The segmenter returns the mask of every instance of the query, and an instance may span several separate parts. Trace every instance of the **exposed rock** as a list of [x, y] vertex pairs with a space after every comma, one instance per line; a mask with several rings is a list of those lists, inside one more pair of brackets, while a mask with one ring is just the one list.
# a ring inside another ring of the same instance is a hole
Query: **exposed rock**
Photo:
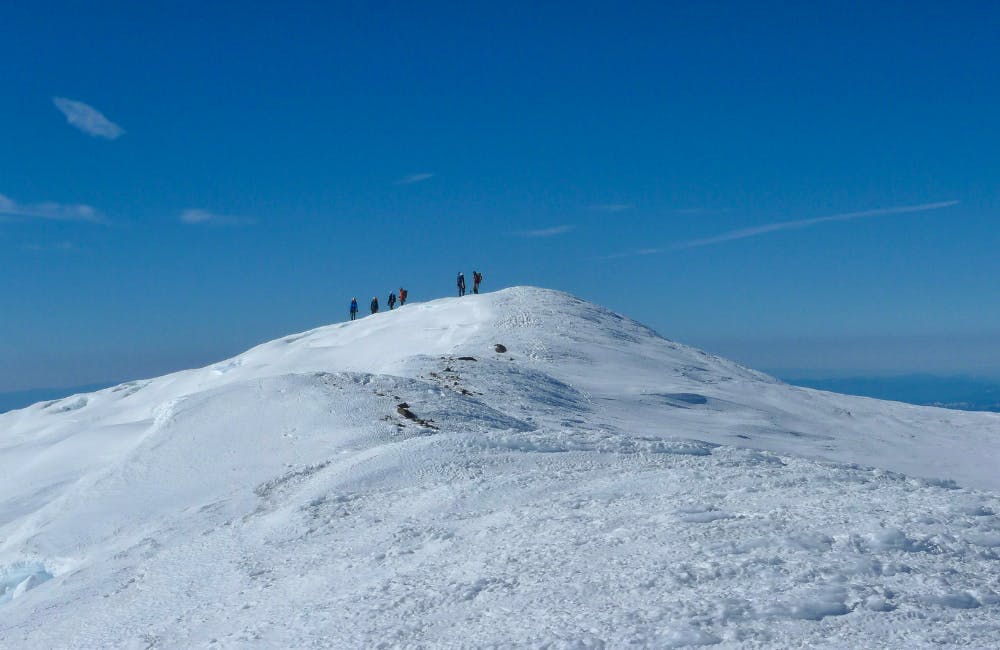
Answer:
[[[402, 401], [397, 407], [397, 413], [401, 416], [418, 424], [424, 427], [436, 430], [438, 429], [433, 420], [429, 419], [418, 418], [409, 408], [408, 403]], [[396, 426], [402, 426], [398, 422]]]

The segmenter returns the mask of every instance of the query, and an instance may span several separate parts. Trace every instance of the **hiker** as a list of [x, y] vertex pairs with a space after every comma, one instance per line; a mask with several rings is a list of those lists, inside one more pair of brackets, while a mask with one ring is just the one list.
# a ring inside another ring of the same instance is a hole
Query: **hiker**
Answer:
[[405, 305], [407, 297], [407, 290], [402, 287], [399, 290], [399, 302], [400, 306]]
[[466, 291], [466, 287], [464, 275], [462, 272], [458, 272], [457, 282], [458, 292], [459, 297], [464, 296]]
[[372, 315], [377, 313], [379, 309], [379, 305], [377, 297], [373, 297], [372, 301], [370, 306]]
[[358, 303], [356, 297], [353, 297], [350, 304], [350, 320], [355, 321], [358, 310]]
[[473, 289], [474, 294], [479, 294], [479, 289], [480, 283], [482, 282], [483, 278], [482, 274], [474, 270], [473, 273], [473, 280], [474, 284]]
[[390, 310], [393, 310], [396, 303], [396, 295], [394, 292], [390, 292], [388, 299], [388, 305]]

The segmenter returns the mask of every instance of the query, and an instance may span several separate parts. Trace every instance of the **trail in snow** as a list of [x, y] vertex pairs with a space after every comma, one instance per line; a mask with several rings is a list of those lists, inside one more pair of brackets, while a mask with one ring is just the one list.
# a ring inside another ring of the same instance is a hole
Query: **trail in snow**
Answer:
[[[795, 388], [725, 360], [661, 338], [633, 321], [558, 292], [520, 288], [426, 303], [278, 339], [219, 364], [0, 414], [0, 645], [14, 647], [239, 647], [253, 642], [273, 647], [363, 647], [384, 645], [589, 647], [618, 646], [806, 647], [960, 645], [989, 647], [1000, 634], [1000, 478], [1000, 416], [917, 407]], [[417, 419], [400, 416], [402, 402]]]

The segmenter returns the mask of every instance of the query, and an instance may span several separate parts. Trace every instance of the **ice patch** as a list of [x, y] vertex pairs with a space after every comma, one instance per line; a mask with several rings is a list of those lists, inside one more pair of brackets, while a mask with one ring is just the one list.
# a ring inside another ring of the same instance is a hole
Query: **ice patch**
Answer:
[[865, 599], [864, 607], [870, 611], [879, 612], [889, 612], [894, 610], [895, 606], [888, 602], [888, 601], [885, 597], [877, 595], [872, 595]]
[[677, 648], [684, 647], [713, 645], [721, 643], [722, 639], [714, 635], [699, 629], [690, 629], [672, 630], [662, 635], [659, 640], [659, 647], [668, 648]]
[[28, 591], [54, 577], [43, 564], [32, 562], [20, 562], [5, 566], [0, 566], [0, 605], [22, 596]]
[[820, 599], [822, 600], [806, 600], [791, 606], [790, 613], [791, 617], [807, 620], [821, 620], [826, 617], [831, 616], [839, 616], [848, 614], [850, 610], [843, 601]]
[[774, 608], [770, 613], [775, 616], [806, 620], [818, 621], [828, 617], [847, 615], [851, 610], [846, 603], [846, 591], [841, 588], [832, 588], [819, 591], [792, 603]]
[[873, 549], [879, 551], [888, 551], [895, 550], [907, 552], [927, 552], [934, 549], [927, 541], [913, 539], [897, 528], [889, 527], [872, 534], [871, 539], [871, 544]]
[[753, 450], [743, 450], [745, 460], [747, 464], [762, 465], [784, 466], [785, 464], [780, 457], [772, 453]]
[[212, 367], [212, 373], [219, 375], [223, 375], [241, 367], [243, 365], [243, 361], [240, 357]]
[[972, 533], [967, 536], [968, 541], [977, 546], [988, 548], [996, 548], [1000, 547], [1000, 533]]
[[71, 401], [67, 401], [69, 398], [51, 401], [45, 404], [43, 408], [48, 408], [57, 404], [61, 404], [58, 408], [51, 411], [51, 413], [65, 413], [81, 409], [88, 404], [88, 398], [81, 396]]
[[985, 517], [995, 515], [994, 511], [990, 508], [981, 504], [971, 503], [956, 505], [955, 512], [975, 517]]
[[975, 609], [981, 606], [981, 602], [969, 593], [964, 591], [954, 593], [928, 597], [924, 600], [930, 604], [943, 606], [955, 609]]
[[123, 398], [133, 395], [149, 385], [149, 380], [144, 382], [127, 382], [116, 386], [109, 390], [113, 393], [121, 393], [120, 397]]
[[680, 520], [690, 523], [709, 523], [714, 521], [732, 518], [734, 516], [713, 507], [694, 506], [678, 509], [677, 514]]

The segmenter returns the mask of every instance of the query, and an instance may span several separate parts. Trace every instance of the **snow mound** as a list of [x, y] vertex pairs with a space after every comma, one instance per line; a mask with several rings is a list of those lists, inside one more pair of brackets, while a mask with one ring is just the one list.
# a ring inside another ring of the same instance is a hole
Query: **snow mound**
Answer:
[[559, 292], [520, 288], [424, 303], [275, 340], [213, 365], [0, 414], [0, 647], [235, 647], [255, 642], [270, 647], [454, 646], [615, 647], [630, 644], [659, 647], [849, 646], [911, 647], [938, 644], [990, 647], [1000, 635], [1000, 495], [1000, 416], [910, 406], [796, 388], [713, 355], [667, 340], [632, 320]]

